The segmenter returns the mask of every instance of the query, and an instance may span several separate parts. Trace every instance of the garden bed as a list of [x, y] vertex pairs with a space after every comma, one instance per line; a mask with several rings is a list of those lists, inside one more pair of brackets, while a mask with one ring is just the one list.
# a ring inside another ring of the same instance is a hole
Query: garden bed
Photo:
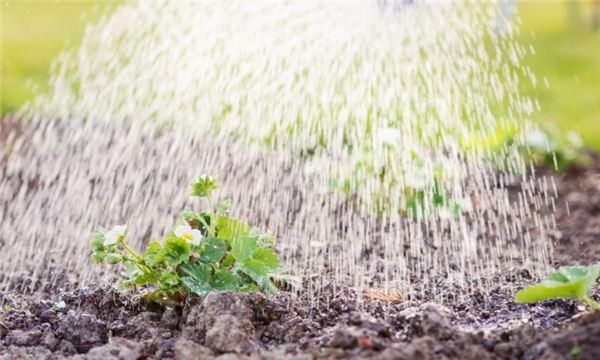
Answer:
[[[397, 297], [377, 299], [371, 296], [360, 306], [351, 289], [322, 289], [320, 298], [309, 301], [284, 292], [268, 299], [259, 294], [212, 293], [203, 298], [192, 299], [180, 307], [168, 308], [148, 303], [110, 288], [93, 287], [65, 292], [51, 286], [45, 288], [42, 295], [25, 295], [15, 289], [0, 294], [0, 301], [4, 306], [0, 313], [0, 359], [59, 359], [65, 357], [88, 359], [114, 359], [163, 358], [192, 359], [217, 357], [226, 359], [247, 358], [279, 359], [284, 357], [300, 359], [327, 358], [428, 359], [493, 359], [497, 358], [550, 359], [600, 359], [600, 313], [591, 313], [583, 306], [567, 300], [548, 301], [535, 305], [516, 304], [513, 300], [514, 292], [533, 281], [526, 267], [494, 276], [494, 288], [487, 292], [477, 292], [440, 304], [427, 299], [403, 300]], [[592, 161], [585, 167], [573, 168], [555, 177], [558, 192], [556, 217], [559, 234], [555, 234], [557, 265], [598, 262], [600, 252], [600, 156], [591, 153]], [[27, 282], [27, 276], [11, 279], [15, 285]], [[600, 299], [600, 291], [596, 288], [594, 297]]]
[[94, 359], [168, 358], [189, 359], [217, 357], [224, 358], [266, 358], [277, 359], [285, 357], [301, 359], [322, 358], [355, 358], [420, 359], [440, 358], [471, 359], [516, 358], [533, 359], [568, 358], [572, 353], [581, 359], [597, 359], [600, 355], [600, 313], [586, 313], [583, 308], [569, 301], [551, 301], [532, 306], [512, 302], [512, 290], [527, 282], [527, 271], [520, 271], [498, 278], [499, 286], [487, 294], [476, 294], [446, 305], [423, 301], [408, 301], [391, 304], [372, 301], [359, 308], [349, 290], [338, 291], [332, 298], [318, 300], [315, 305], [293, 300], [289, 293], [281, 293], [268, 299], [257, 293], [212, 293], [201, 299], [194, 299], [180, 308], [168, 308], [146, 303], [108, 288], [94, 288], [53, 295], [54, 301], [25, 299], [13, 294], [4, 294], [4, 301], [12, 306], [4, 308], [1, 332], [0, 359], [20, 358], [49, 359], [68, 357]]

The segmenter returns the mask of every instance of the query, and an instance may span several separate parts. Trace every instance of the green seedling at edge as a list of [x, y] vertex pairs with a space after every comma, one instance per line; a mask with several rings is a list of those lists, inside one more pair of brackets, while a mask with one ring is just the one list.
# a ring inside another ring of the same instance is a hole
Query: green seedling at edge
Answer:
[[600, 310], [600, 303], [593, 300], [589, 294], [600, 274], [600, 262], [599, 264], [588, 266], [573, 266], [561, 267], [557, 271], [550, 274], [548, 278], [538, 284], [526, 287], [515, 295], [515, 301], [521, 303], [534, 303], [553, 298], [561, 298], [572, 299], [586, 303], [594, 310]]
[[572, 347], [569, 353], [569, 355], [573, 358], [578, 358], [581, 354], [582, 353], [582, 349], [580, 346], [576, 345]]
[[110, 230], [101, 229], [95, 232], [91, 240], [92, 258], [96, 263], [122, 264], [124, 270], [121, 282], [123, 287], [137, 289], [148, 299], [164, 303], [181, 301], [189, 295], [203, 296], [212, 291], [261, 291], [269, 294], [291, 280], [284, 273], [282, 264], [273, 247], [275, 240], [273, 236], [260, 234], [258, 230], [239, 219], [229, 216], [230, 200], [222, 201], [215, 207], [212, 198], [212, 193], [218, 189], [217, 180], [209, 176], [201, 176], [191, 185], [191, 195], [205, 200], [209, 208], [200, 212], [187, 210], [182, 213], [180, 222], [166, 234], [164, 241], [153, 241], [148, 244], [144, 252], [138, 253], [126, 243], [128, 230], [126, 225], [116, 226]]

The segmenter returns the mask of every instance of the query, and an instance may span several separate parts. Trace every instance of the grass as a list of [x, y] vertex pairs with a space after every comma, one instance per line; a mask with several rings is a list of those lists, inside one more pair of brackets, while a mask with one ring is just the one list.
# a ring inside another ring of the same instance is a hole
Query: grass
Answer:
[[[588, 23], [592, 6], [590, 2], [542, 2], [520, 1], [518, 8], [522, 23], [518, 40], [523, 44], [532, 44], [536, 49], [536, 55], [525, 58], [525, 62], [538, 76], [539, 86], [523, 86], [524, 94], [537, 96], [542, 109], [533, 115], [533, 119], [543, 124], [552, 124], [562, 130], [577, 130], [588, 145], [600, 149], [600, 33], [591, 31]], [[80, 41], [86, 23], [97, 19], [107, 7], [105, 3], [90, 1], [59, 2], [55, 1], [4, 1], [2, 5], [1, 41], [1, 68], [2, 82], [1, 86], [0, 115], [16, 110], [37, 91], [43, 91], [48, 80], [49, 69], [52, 61], [68, 44], [75, 45]], [[544, 76], [548, 79], [549, 87], [544, 86]]]

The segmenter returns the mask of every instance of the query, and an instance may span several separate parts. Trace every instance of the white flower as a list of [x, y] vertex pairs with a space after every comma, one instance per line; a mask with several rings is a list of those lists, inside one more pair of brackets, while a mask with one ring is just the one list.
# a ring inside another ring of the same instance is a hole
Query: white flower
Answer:
[[398, 145], [398, 143], [401, 137], [401, 133], [400, 130], [393, 128], [383, 128], [381, 129], [380, 129], [377, 136], [380, 142], [385, 145], [392, 146], [392, 147]]
[[125, 236], [125, 235], [127, 231], [127, 225], [119, 225], [115, 226], [109, 231], [105, 233], [105, 237], [104, 244], [107, 245], [111, 245], [116, 244], [121, 237]]
[[197, 245], [199, 244], [202, 238], [202, 234], [198, 229], [194, 229], [187, 224], [183, 225], [178, 225], [174, 230], [174, 235], [180, 238], [183, 238], [191, 242], [192, 244]]

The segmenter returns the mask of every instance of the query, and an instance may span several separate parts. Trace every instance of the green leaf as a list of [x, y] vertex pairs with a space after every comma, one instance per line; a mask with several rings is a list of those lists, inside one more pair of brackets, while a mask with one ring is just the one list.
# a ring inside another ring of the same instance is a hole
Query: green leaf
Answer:
[[119, 254], [112, 253], [107, 256], [106, 259], [108, 263], [108, 264], [113, 265], [118, 263], [122, 261], [123, 260], [123, 256]]
[[144, 285], [153, 284], [157, 283], [159, 276], [160, 275], [154, 272], [140, 272], [142, 271], [139, 272], [133, 276], [132, 281], [135, 285], [144, 286]]
[[264, 264], [266, 268], [270, 271], [276, 271], [280, 269], [281, 265], [280, 260], [278, 256], [273, 249], [266, 247], [261, 247], [255, 251], [252, 255], [252, 259], [256, 260]]
[[208, 175], [204, 175], [199, 177], [198, 177], [196, 181], [191, 185], [192, 190], [191, 191], [192, 196], [201, 197], [206, 197], [211, 195], [213, 191], [218, 189], [218, 185], [216, 179]]
[[260, 290], [268, 294], [275, 292], [277, 288], [270, 278], [269, 268], [262, 262], [254, 259], [247, 259], [240, 268], [242, 272], [252, 279], [255, 283], [259, 285]]
[[240, 220], [231, 217], [225, 216], [221, 216], [217, 218], [217, 236], [220, 238], [230, 242], [236, 237], [245, 236], [249, 236], [251, 233], [253, 228], [244, 222]]
[[211, 282], [212, 287], [217, 290], [222, 291], [234, 291], [238, 289], [239, 283], [239, 278], [233, 273], [227, 270], [219, 270], [215, 272], [215, 276]]
[[231, 265], [235, 262], [235, 259], [231, 253], [228, 253], [225, 257], [221, 262], [221, 267], [225, 268], [230, 266]]
[[569, 353], [571, 357], [578, 357], [582, 352], [582, 348], [580, 346], [576, 345], [572, 347]]
[[189, 260], [191, 245], [187, 240], [177, 237], [172, 234], [169, 234], [161, 250], [156, 256], [155, 261], [161, 260], [166, 264], [172, 266], [176, 266]]
[[91, 242], [90, 243], [92, 249], [95, 250], [103, 250], [104, 246], [105, 236], [103, 231], [98, 231], [93, 233]]
[[92, 250], [91, 258], [94, 262], [98, 263], [102, 263], [106, 257], [109, 253], [109, 249], [105, 248], [104, 244], [105, 238], [104, 231], [98, 230], [92, 234], [92, 238], [90, 242], [90, 246]]
[[543, 283], [553, 284], [554, 283], [560, 283], [573, 282], [583, 280], [585, 288], [585, 292], [589, 291], [596, 281], [600, 273], [600, 264], [587, 267], [583, 266], [574, 266], [562, 267], [556, 272], [551, 274]]
[[[122, 275], [121, 284], [124, 288], [128, 288], [138, 284], [136, 283], [136, 279], [142, 275], [141, 271], [134, 263], [130, 262], [124, 262], [123, 270]], [[138, 285], [143, 285], [142, 283]]]
[[515, 296], [515, 301], [523, 303], [533, 303], [553, 298], [566, 298], [578, 300], [583, 300], [588, 292], [594, 285], [600, 273], [600, 264], [587, 267], [580, 266], [562, 267], [557, 271], [549, 275], [548, 278], [539, 284], [530, 286], [518, 292]]
[[181, 280], [185, 287], [191, 292], [199, 296], [205, 295], [212, 290], [212, 288], [209, 283], [212, 277], [212, 266], [200, 263], [191, 263], [191, 262], [181, 266], [180, 268], [182, 272], [189, 276], [182, 277]]
[[224, 256], [227, 251], [228, 245], [225, 241], [214, 237], [213, 237], [203, 239], [201, 244], [200, 261], [207, 263], [215, 263], [219, 261]]
[[178, 287], [180, 283], [180, 279], [177, 273], [163, 269], [159, 271], [159, 277], [158, 281], [159, 281], [163, 291], [169, 289], [176, 288]]
[[190, 277], [202, 283], [208, 284], [212, 276], [212, 267], [209, 265], [201, 263], [195, 263], [191, 262], [181, 266], [179, 269], [185, 274]]
[[105, 258], [107, 254], [105, 251], [99, 250], [94, 250], [92, 253], [91, 258], [94, 262], [98, 263], [102, 263]]
[[155, 241], [152, 241], [148, 246], [142, 257], [147, 264], [153, 266], [157, 264], [163, 260], [161, 256], [161, 252], [162, 248], [161, 244]]
[[257, 260], [251, 259], [247, 259], [249, 260], [244, 261], [242, 266], [240, 267], [241, 271], [242, 271], [260, 285], [264, 279], [267, 275], [269, 271], [268, 267], [262, 262]]
[[207, 294], [211, 291], [212, 291], [212, 287], [208, 284], [200, 282], [197, 280], [191, 277], [182, 277], [181, 280], [183, 284], [190, 292], [194, 293], [199, 296], [203, 296]]
[[585, 275], [586, 280], [586, 284], [587, 292], [589, 292], [595, 285], [597, 281], [597, 280], [600, 276], [600, 263], [597, 264], [589, 267], [586, 276]]
[[580, 299], [585, 293], [584, 291], [582, 295], [584, 281], [582, 280], [573, 282], [569, 282], [562, 284], [558, 283], [550, 284], [541, 284], [530, 286], [518, 292], [515, 296], [515, 301], [522, 303], [533, 303], [553, 298], [561, 298]]
[[231, 253], [236, 260], [242, 262], [246, 261], [259, 247], [258, 242], [258, 238], [256, 237], [236, 236], [238, 237], [233, 238], [232, 247]]

